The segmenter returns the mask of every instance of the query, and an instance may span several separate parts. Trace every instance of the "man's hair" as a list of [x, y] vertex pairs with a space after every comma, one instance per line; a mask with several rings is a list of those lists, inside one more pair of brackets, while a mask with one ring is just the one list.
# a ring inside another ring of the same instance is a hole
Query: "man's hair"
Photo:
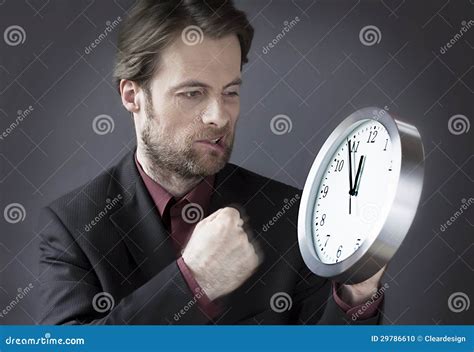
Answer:
[[187, 34], [182, 32], [188, 28], [195, 31], [193, 39], [191, 33], [188, 33], [192, 41], [197, 36], [202, 35], [217, 39], [227, 35], [235, 34], [239, 41], [241, 49], [241, 66], [248, 61], [247, 56], [250, 49], [254, 31], [244, 12], [236, 9], [231, 0], [138, 0], [131, 9], [128, 16], [122, 25], [118, 37], [118, 49], [114, 72], [115, 81], [118, 89], [121, 78], [134, 81], [148, 91], [150, 79], [159, 67], [160, 53], [176, 39]]

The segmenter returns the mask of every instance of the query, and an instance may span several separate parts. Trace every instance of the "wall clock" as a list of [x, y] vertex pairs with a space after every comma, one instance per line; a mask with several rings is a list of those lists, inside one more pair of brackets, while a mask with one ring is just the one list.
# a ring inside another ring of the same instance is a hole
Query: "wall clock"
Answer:
[[298, 238], [300, 250], [305, 263], [311, 271], [320, 276], [351, 284], [362, 282], [376, 273], [392, 258], [404, 239], [414, 219], [421, 195], [424, 171], [424, 153], [420, 135], [416, 127], [394, 118], [384, 109], [370, 107], [356, 111], [340, 123], [328, 138], [319, 152], [310, 170], [304, 188], [299, 209], [298, 224]]

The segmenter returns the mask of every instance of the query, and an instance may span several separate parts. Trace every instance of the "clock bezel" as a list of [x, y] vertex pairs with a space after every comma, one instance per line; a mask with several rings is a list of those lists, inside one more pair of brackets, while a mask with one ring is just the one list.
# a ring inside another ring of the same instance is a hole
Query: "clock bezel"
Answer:
[[[389, 262], [404, 240], [414, 219], [421, 195], [423, 183], [424, 169], [424, 152], [421, 137], [416, 127], [396, 119], [386, 111], [376, 107], [367, 107], [354, 112], [340, 123], [327, 139], [323, 145], [313, 163], [305, 183], [299, 209], [298, 224], [298, 240], [301, 254], [305, 263], [312, 272], [322, 277], [332, 278], [339, 282], [344, 282], [350, 284], [362, 282], [372, 276]], [[339, 146], [355, 128], [366, 121], [374, 120], [382, 124], [387, 131], [391, 140], [393, 153], [398, 153], [400, 163], [394, 170], [399, 170], [398, 180], [393, 200], [389, 212], [379, 233], [365, 239], [359, 248], [347, 258], [337, 263], [323, 263], [314, 249], [312, 220], [317, 193], [327, 166], [333, 155]]]

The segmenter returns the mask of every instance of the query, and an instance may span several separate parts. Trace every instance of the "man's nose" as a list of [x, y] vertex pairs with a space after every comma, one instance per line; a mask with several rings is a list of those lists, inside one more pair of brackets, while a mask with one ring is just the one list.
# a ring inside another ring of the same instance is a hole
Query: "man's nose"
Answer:
[[223, 99], [219, 98], [215, 98], [209, 105], [202, 115], [202, 120], [204, 124], [211, 124], [218, 128], [224, 127], [229, 121], [229, 115], [224, 106]]

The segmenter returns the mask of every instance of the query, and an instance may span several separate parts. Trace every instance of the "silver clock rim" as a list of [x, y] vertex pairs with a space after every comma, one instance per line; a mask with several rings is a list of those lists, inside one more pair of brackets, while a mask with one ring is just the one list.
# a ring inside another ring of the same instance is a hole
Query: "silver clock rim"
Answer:
[[[353, 113], [341, 122], [326, 140], [314, 161], [306, 180], [301, 199], [298, 218], [298, 240], [301, 254], [306, 265], [314, 274], [324, 277], [351, 284], [364, 281], [372, 276], [389, 262], [404, 240], [415, 217], [422, 191], [424, 172], [424, 152], [420, 134], [414, 126], [396, 119], [385, 110], [375, 107], [367, 107]], [[368, 120], [375, 120], [382, 124], [388, 132], [395, 152], [400, 154], [400, 164], [397, 187], [393, 201], [381, 231], [372, 238], [368, 238], [362, 243], [361, 247], [347, 258], [339, 263], [327, 264], [320, 261], [313, 246], [312, 231], [312, 214], [314, 206], [310, 201], [314, 198], [325, 166], [339, 144], [346, 138], [349, 129]], [[382, 113], [374, 115], [374, 110]]]

